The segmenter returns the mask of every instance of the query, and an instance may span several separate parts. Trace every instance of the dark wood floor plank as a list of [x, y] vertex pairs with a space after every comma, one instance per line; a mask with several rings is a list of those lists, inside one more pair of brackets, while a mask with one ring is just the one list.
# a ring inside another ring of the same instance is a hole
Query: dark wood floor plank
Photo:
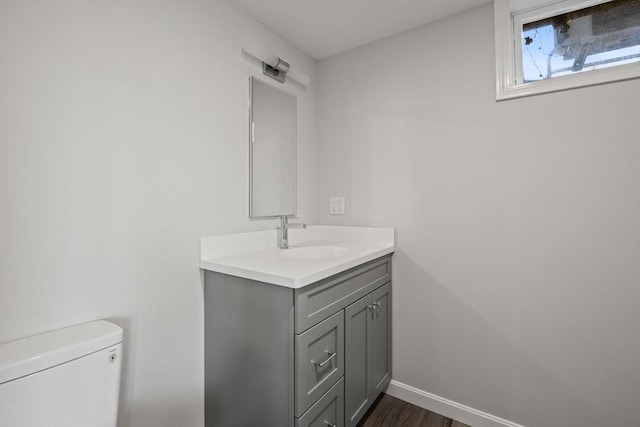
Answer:
[[438, 414], [428, 411], [424, 409], [420, 408], [426, 415], [426, 422], [419, 425], [422, 427], [451, 427], [452, 420], [448, 418]]
[[420, 425], [418, 419], [421, 415], [419, 411], [416, 411], [414, 407], [406, 402], [401, 401], [402, 405], [398, 408], [397, 425], [400, 426], [408, 426], [413, 425], [417, 426]]
[[471, 427], [443, 416], [429, 411], [388, 395], [383, 394], [372, 406], [357, 427]]

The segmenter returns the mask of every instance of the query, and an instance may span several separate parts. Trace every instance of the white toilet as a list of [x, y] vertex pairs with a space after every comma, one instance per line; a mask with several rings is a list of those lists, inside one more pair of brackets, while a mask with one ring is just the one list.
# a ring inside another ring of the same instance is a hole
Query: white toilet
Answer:
[[41, 334], [0, 345], [0, 427], [115, 427], [117, 422], [118, 402], [122, 354], [122, 328], [110, 322], [101, 320]]

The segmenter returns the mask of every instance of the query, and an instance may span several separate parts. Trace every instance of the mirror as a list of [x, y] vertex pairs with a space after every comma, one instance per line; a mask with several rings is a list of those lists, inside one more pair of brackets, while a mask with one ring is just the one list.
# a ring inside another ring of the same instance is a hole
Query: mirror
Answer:
[[296, 138], [297, 100], [295, 96], [272, 86], [254, 77], [250, 77], [250, 92], [249, 113], [250, 193], [249, 214], [250, 218], [293, 216], [297, 214], [296, 203]]

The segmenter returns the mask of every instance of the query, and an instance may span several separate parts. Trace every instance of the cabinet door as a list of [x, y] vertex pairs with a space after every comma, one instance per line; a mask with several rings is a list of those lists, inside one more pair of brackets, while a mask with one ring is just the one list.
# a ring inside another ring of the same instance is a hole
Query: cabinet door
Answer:
[[373, 317], [372, 300], [370, 294], [346, 307], [345, 312], [345, 423], [346, 427], [355, 426], [370, 405], [369, 395], [371, 391], [368, 376], [370, 361], [369, 357], [370, 351], [370, 335], [369, 330]]
[[372, 299], [373, 312], [372, 321], [372, 326], [369, 330], [372, 350], [370, 354], [371, 364], [371, 368], [369, 382], [372, 389], [370, 393], [370, 399], [374, 400], [385, 388], [390, 381], [391, 377], [391, 283], [388, 283], [370, 294]]
[[388, 384], [391, 378], [391, 284], [390, 282], [345, 308], [345, 423], [347, 427], [356, 426], [373, 402]]

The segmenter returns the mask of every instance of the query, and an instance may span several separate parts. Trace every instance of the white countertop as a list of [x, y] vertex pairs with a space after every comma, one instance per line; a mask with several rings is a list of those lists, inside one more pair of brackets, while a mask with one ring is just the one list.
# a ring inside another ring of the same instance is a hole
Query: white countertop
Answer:
[[330, 246], [344, 248], [344, 254], [328, 258], [316, 259], [300, 259], [284, 256], [286, 251], [277, 247], [277, 230], [273, 230], [206, 237], [201, 239], [201, 255], [200, 268], [296, 289], [300, 288], [363, 263], [394, 252], [395, 233], [393, 228], [352, 227], [315, 225], [302, 229], [289, 229], [290, 248], [317, 246]]

